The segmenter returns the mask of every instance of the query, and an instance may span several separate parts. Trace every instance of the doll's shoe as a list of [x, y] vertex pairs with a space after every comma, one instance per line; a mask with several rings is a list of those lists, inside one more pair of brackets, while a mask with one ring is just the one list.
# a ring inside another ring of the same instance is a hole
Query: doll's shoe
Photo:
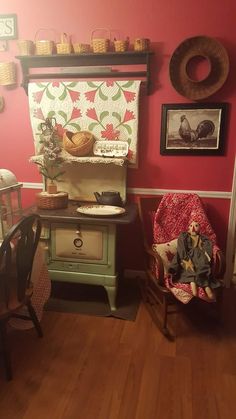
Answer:
[[197, 295], [197, 286], [195, 282], [191, 282], [190, 284], [193, 295], [194, 296], [196, 297]]
[[213, 292], [211, 288], [207, 286], [206, 288], [205, 286], [205, 291], [207, 295], [208, 298], [212, 300], [216, 299], [215, 298], [214, 292]]

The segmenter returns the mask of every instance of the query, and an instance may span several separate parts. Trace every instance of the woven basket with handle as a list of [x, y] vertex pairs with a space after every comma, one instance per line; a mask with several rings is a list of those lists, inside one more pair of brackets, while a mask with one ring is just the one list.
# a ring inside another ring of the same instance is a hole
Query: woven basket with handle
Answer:
[[70, 41], [70, 37], [65, 33], [62, 33], [61, 36], [61, 42], [56, 44], [57, 54], [70, 54], [72, 50], [72, 46]]
[[[52, 29], [46, 29], [42, 28], [38, 30], [35, 35], [35, 54], [38, 55], [52, 55], [54, 51], [55, 47], [55, 31]], [[53, 40], [51, 39], [37, 39], [40, 38], [40, 33], [44, 32], [48, 32], [49, 30], [51, 33], [51, 38], [53, 38]]]
[[[102, 28], [100, 29], [94, 29], [96, 30], [92, 31], [91, 38], [91, 47], [93, 52], [96, 53], [104, 53], [108, 51], [110, 46], [110, 30]], [[96, 38], [95, 36], [96, 32], [100, 32], [103, 31], [106, 33], [107, 37], [103, 38]]]

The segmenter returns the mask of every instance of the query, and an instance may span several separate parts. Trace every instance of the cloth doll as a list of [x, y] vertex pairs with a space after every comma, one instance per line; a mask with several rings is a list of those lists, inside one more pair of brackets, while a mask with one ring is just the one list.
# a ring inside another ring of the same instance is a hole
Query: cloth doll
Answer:
[[172, 278], [174, 282], [189, 283], [191, 287], [192, 293], [195, 296], [199, 295], [197, 287], [203, 287], [208, 298], [214, 301], [215, 297], [213, 289], [219, 287], [221, 284], [212, 277], [211, 262], [213, 254], [213, 246], [211, 241], [205, 236], [200, 234], [200, 227], [199, 223], [193, 220], [189, 226], [188, 231], [180, 233], [177, 243], [177, 252], [169, 268], [169, 273], [172, 274]]

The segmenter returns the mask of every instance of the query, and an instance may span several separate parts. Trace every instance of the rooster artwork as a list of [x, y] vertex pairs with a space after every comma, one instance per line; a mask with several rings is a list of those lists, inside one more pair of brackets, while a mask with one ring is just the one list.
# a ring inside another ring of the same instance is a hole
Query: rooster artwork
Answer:
[[182, 139], [187, 142], [194, 142], [198, 140], [198, 139], [205, 138], [213, 134], [215, 127], [214, 123], [210, 120], [204, 120], [200, 122], [197, 126], [196, 130], [192, 129], [186, 115], [181, 115], [180, 120], [179, 134]]

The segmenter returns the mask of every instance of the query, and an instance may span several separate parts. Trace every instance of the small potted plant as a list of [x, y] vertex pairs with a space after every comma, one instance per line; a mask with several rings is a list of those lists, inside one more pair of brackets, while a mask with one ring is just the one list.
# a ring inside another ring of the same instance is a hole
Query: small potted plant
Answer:
[[61, 170], [61, 166], [63, 159], [61, 156], [61, 147], [58, 135], [56, 131], [54, 122], [56, 118], [47, 118], [44, 123], [41, 124], [41, 128], [42, 132], [40, 136], [42, 159], [37, 162], [38, 166], [40, 167], [39, 171], [43, 176], [46, 182], [46, 191], [41, 192], [36, 195], [36, 203], [38, 208], [45, 209], [59, 209], [66, 208], [68, 204], [68, 192], [57, 191], [57, 185], [54, 181], [59, 179], [65, 172]]
[[[44, 123], [41, 124], [41, 128], [42, 132], [40, 135], [40, 143], [42, 144], [43, 160], [37, 163], [40, 167], [40, 172], [46, 180], [46, 189], [48, 193], [53, 194], [57, 193], [57, 185], [53, 182], [60, 179], [58, 178], [65, 173], [60, 169], [63, 158], [60, 156], [61, 152], [61, 148], [59, 138], [57, 133], [54, 127], [55, 118], [47, 118]], [[50, 182], [47, 181], [50, 180]]]

